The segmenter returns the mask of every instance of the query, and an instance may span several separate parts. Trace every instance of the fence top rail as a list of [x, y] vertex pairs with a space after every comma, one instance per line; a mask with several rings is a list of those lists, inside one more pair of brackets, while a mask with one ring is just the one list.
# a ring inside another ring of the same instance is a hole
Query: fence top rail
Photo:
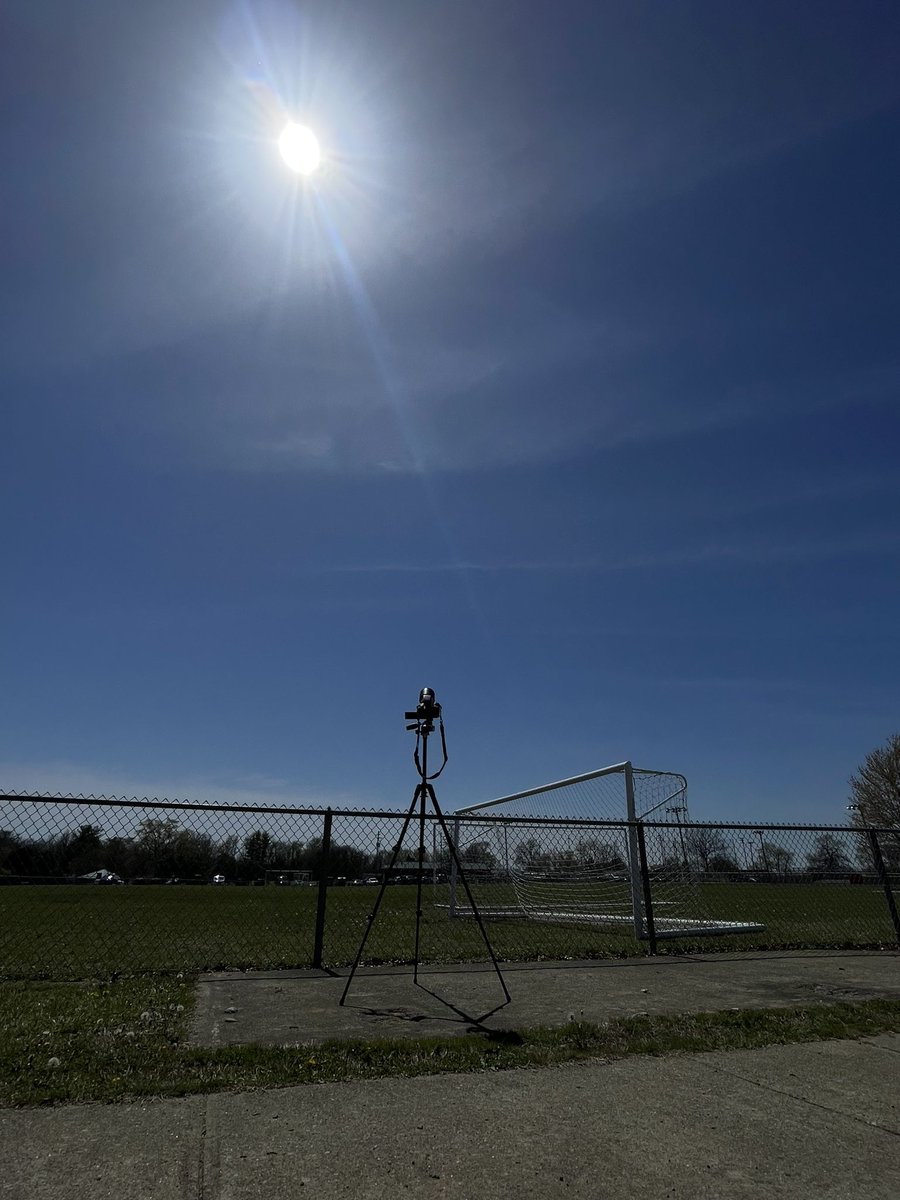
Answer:
[[642, 825], [646, 828], [688, 829], [715, 829], [729, 831], [744, 831], [754, 833], [794, 831], [799, 832], [830, 832], [863, 835], [869, 832], [900, 836], [900, 827], [860, 825], [850, 824], [837, 825], [831, 824], [776, 823], [707, 821], [666, 822], [647, 820], [640, 820], [635, 823]]
[[659, 829], [678, 830], [705, 829], [753, 833], [764, 832], [830, 832], [863, 835], [869, 832], [892, 835], [900, 839], [900, 827], [859, 825], [848, 824], [840, 825], [815, 824], [705, 821], [664, 821], [639, 819], [631, 823], [625, 817], [618, 819], [587, 819], [583, 818], [504, 816], [493, 814], [481, 816], [468, 810], [452, 814], [462, 822], [514, 826], [569, 826], [623, 829], [640, 826], [646, 829]]
[[685, 789], [687, 785], [687, 778], [675, 772], [661, 771], [635, 767], [627, 760], [620, 763], [611, 765], [572, 777], [500, 797], [496, 799], [465, 807], [456, 811], [453, 815], [459, 816], [552, 791], [612, 774], [625, 773], [630, 767], [634, 773], [640, 775], [671, 775], [681, 780]]
[[61, 805], [120, 808], [131, 808], [219, 813], [230, 813], [323, 816], [330, 812], [334, 816], [353, 817], [402, 818], [406, 810], [361, 809], [296, 806], [276, 806], [193, 802], [152, 798], [124, 798], [84, 795], [0, 793], [0, 802], [50, 804]]
[[[631, 823], [626, 819], [596, 819], [488, 814], [480, 816], [482, 810], [507, 800], [551, 790], [546, 787], [460, 810], [447, 815], [466, 823], [490, 823], [500, 825], [568, 826], [626, 828], [633, 824], [649, 829], [714, 829], [739, 832], [829, 832], [860, 835], [870, 832], [900, 838], [900, 827], [848, 824], [781, 823], [713, 821], [675, 821], [641, 820]], [[159, 799], [120, 798], [103, 796], [50, 794], [0, 793], [0, 802], [185, 811], [230, 814], [258, 814], [324, 816], [329, 812], [335, 817], [390, 819], [404, 818], [407, 810], [218, 804]], [[555, 788], [624, 769], [625, 763], [550, 785]], [[436, 820], [434, 813], [425, 813], [428, 821]], [[646, 772], [660, 774], [675, 774], [670, 772]]]

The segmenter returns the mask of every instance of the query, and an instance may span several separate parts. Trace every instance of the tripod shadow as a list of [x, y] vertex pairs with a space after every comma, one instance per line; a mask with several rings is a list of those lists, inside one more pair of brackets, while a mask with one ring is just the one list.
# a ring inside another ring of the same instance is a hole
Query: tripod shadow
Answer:
[[512, 1036], [511, 1031], [501, 1031], [491, 1030], [482, 1023], [507, 1006], [511, 1001], [511, 997], [508, 997], [492, 1008], [478, 1016], [474, 1016], [462, 1009], [415, 979], [414, 985], [446, 1007], [464, 1021], [468, 1023], [470, 1027], [469, 1031], [483, 1033], [495, 1038], [503, 1037], [505, 1041], [507, 1033]]
[[492, 1040], [521, 1041], [519, 1035], [509, 1031], [499, 1031], [490, 1028], [483, 1023], [511, 1002], [508, 998], [477, 1016], [442, 996], [415, 978], [413, 985], [439, 1003], [447, 1010], [447, 1015], [439, 1015], [401, 1005], [386, 1007], [375, 1007], [350, 1003], [346, 1006], [367, 1017], [399, 1019], [410, 1023], [431, 1022], [436, 1021], [448, 1025], [466, 1024], [466, 1032], [483, 1034]]

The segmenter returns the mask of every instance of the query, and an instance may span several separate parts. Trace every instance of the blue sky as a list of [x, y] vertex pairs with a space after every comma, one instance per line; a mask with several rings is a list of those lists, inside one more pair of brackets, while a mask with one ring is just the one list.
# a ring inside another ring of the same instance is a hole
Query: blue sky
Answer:
[[[3, 557], [0, 788], [404, 806], [416, 782], [401, 714], [427, 683], [445, 704], [451, 760], [438, 793], [448, 809], [625, 759], [687, 774], [693, 815], [729, 819], [842, 820], [854, 766], [898, 727], [900, 268], [900, 11], [891, 3], [337, 3], [12, 1], [0, 45], [2, 480]], [[317, 129], [327, 168], [303, 185], [281, 163], [274, 141], [287, 114]]]

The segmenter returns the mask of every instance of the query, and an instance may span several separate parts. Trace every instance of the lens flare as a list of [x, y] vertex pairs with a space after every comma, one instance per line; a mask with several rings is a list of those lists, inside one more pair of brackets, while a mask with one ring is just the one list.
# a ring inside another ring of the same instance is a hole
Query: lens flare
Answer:
[[321, 160], [321, 153], [318, 140], [313, 132], [306, 126], [290, 122], [284, 128], [278, 139], [278, 145], [282, 158], [289, 168], [300, 175], [309, 176], [319, 167]]

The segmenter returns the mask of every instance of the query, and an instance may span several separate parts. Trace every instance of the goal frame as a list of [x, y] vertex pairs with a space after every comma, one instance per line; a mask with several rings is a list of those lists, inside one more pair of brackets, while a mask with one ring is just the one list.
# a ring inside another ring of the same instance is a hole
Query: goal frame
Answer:
[[[622, 762], [548, 784], [524, 790], [457, 810], [453, 815], [452, 832], [455, 846], [459, 847], [459, 834], [463, 818], [516, 801], [558, 790], [576, 784], [619, 773], [624, 777], [625, 809], [624, 819], [618, 824], [627, 826], [628, 867], [634, 936], [639, 940], [646, 940], [647, 934], [637, 825], [639, 820], [647, 817], [674, 797], [686, 794], [687, 778], [676, 772], [652, 771], [644, 768], [635, 768], [630, 759]], [[680, 787], [638, 818], [635, 799], [634, 776], [636, 769], [642, 774], [667, 775], [680, 781]], [[449, 911], [452, 918], [458, 915], [457, 896], [457, 875], [454, 863], [451, 867]], [[618, 823], [614, 821], [597, 821], [598, 825]]]
[[[631, 908], [631, 923], [638, 941], [647, 941], [650, 936], [644, 899], [644, 873], [642, 869], [639, 830], [642, 822], [673, 799], [686, 797], [688, 782], [684, 775], [668, 770], [648, 770], [627, 760], [539, 787], [534, 787], [456, 810], [452, 816], [452, 837], [456, 846], [460, 845], [460, 830], [464, 819], [499, 806], [585, 782], [607, 775], [623, 775], [625, 810], [622, 818], [599, 818], [595, 821], [563, 818], [566, 824], [583, 824], [594, 827], [612, 826], [626, 829]], [[655, 937], [689, 937], [731, 934], [764, 929], [762, 925], [740, 922], [685, 918], [677, 924], [683, 927], [661, 931], [654, 921]], [[678, 782], [677, 788], [660, 799], [656, 798], [652, 807], [638, 815], [635, 794], [635, 773], [642, 775], [666, 776]], [[454, 864], [450, 872], [450, 917], [463, 916], [457, 903], [457, 873]], [[517, 820], [538, 824], [546, 818], [510, 816], [507, 820], [513, 825]], [[524, 914], [530, 915], [520, 898]], [[553, 817], [546, 817], [547, 823], [553, 823]]]

